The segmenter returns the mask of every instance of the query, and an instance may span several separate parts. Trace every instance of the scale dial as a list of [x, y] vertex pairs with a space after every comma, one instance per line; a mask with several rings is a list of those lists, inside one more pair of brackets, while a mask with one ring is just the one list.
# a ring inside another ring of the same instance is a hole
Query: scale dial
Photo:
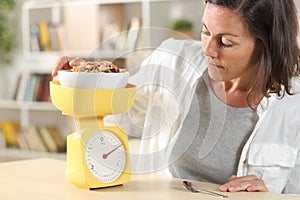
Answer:
[[104, 183], [111, 183], [118, 179], [122, 173], [124, 169], [126, 161], [126, 157], [124, 147], [122, 143], [118, 137], [112, 133], [107, 131], [99, 131], [91, 136], [86, 145], [85, 154], [85, 161], [88, 169], [92, 176], [98, 180]]

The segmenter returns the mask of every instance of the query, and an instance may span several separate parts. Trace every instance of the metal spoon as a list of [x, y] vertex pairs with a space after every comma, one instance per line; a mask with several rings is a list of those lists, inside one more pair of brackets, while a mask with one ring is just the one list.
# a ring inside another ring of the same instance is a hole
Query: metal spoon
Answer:
[[184, 188], [194, 193], [203, 193], [215, 196], [215, 197], [224, 198], [228, 198], [228, 196], [224, 195], [214, 192], [203, 189], [199, 189], [194, 187], [191, 182], [187, 181], [183, 181], [183, 183], [182, 183]]

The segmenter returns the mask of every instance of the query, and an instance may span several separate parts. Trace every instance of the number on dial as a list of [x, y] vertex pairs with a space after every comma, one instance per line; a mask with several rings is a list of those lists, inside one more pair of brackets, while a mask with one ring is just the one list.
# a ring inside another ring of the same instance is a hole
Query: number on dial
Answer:
[[123, 146], [119, 138], [112, 133], [107, 131], [101, 131], [94, 134], [88, 141], [86, 146], [85, 155], [86, 165], [93, 177], [100, 181], [104, 183], [109, 183], [113, 182], [118, 179], [124, 169], [126, 161], [125, 151]]

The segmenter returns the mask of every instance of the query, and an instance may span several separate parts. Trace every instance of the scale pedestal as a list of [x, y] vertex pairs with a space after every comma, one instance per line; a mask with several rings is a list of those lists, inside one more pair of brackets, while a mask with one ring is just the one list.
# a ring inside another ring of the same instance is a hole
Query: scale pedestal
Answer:
[[67, 178], [70, 183], [82, 188], [97, 188], [106, 187], [124, 184], [129, 181], [131, 174], [130, 160], [128, 142], [127, 136], [125, 132], [121, 127], [115, 126], [104, 126], [103, 119], [104, 116], [125, 112], [133, 105], [135, 96], [135, 86], [128, 84], [126, 88], [111, 90], [89, 90], [64, 87], [60, 85], [58, 81], [51, 81], [50, 88], [51, 101], [55, 107], [62, 111], [62, 113], [73, 117], [76, 125], [76, 132], [67, 136]]

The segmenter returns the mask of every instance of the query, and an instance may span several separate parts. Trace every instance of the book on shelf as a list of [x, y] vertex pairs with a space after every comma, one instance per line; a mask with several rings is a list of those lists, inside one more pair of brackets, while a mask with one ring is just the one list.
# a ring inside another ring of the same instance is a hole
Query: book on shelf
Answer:
[[5, 140], [6, 142], [6, 147], [15, 148], [19, 148], [20, 146], [20, 141], [17, 135], [18, 134], [17, 131], [19, 127], [18, 123], [10, 121], [3, 121], [5, 122], [1, 122], [0, 126]]
[[16, 85], [14, 95], [14, 100], [22, 101], [23, 100], [24, 92], [25, 94], [25, 89], [27, 82], [28, 78], [29, 80], [29, 75], [31, 75], [27, 72], [26, 72], [19, 74], [17, 82], [19, 82]]
[[58, 42], [56, 27], [56, 25], [52, 23], [48, 23], [47, 25], [48, 25], [49, 41], [49, 45], [52, 51], [56, 51], [60, 50], [59, 47], [60, 49]]
[[5, 146], [9, 148], [15, 148], [27, 150], [29, 149], [28, 146], [27, 142], [25, 140], [24, 136], [22, 132], [20, 132], [20, 126], [18, 122], [12, 121], [3, 121], [5, 122], [1, 122], [0, 127], [1, 125], [1, 131], [3, 135], [5, 143]]
[[35, 52], [40, 51], [40, 47], [39, 32], [39, 28], [37, 24], [34, 24], [30, 26], [30, 50], [31, 52]]
[[45, 74], [41, 73], [30, 73], [26, 72], [19, 75], [18, 82], [15, 89], [14, 96], [14, 100], [23, 101], [50, 101], [50, 92], [49, 83], [52, 79], [52, 77], [50, 73]]
[[50, 134], [53, 138], [53, 139], [55, 142], [57, 146], [57, 151], [60, 152], [65, 152], [66, 150], [66, 141], [65, 139], [58, 128], [54, 126], [50, 126], [52, 127], [47, 127], [49, 132], [50, 132]]
[[65, 51], [69, 50], [69, 45], [68, 38], [65, 26], [62, 24], [56, 24], [55, 27], [55, 37], [53, 34], [53, 38], [56, 38], [57, 45], [57, 49], [54, 50], [61, 51]]
[[47, 22], [43, 22], [43, 21], [38, 24], [39, 35], [38, 33], [39, 38], [40, 50], [43, 51], [51, 51], [53, 50], [51, 44], [51, 40], [54, 38], [51, 38], [49, 28], [49, 24]]
[[16, 137], [18, 137], [20, 142], [19, 149], [26, 150], [31, 150], [28, 142], [25, 137], [24, 132], [22, 129], [23, 128], [19, 128], [16, 130], [17, 133]]
[[1, 128], [0, 129], [0, 148], [6, 148], [6, 142], [4, 136], [4, 134]]
[[43, 88], [41, 93], [40, 96], [37, 96], [37, 101], [41, 101], [48, 102], [51, 100], [50, 97], [50, 81], [52, 81], [52, 75], [50, 74], [46, 74], [43, 76], [45, 76], [43, 81], [43, 85], [42, 88]]
[[18, 95], [19, 91], [17, 91], [21, 88], [22, 82], [22, 75], [20, 74], [17, 78], [15, 86], [15, 89], [13, 94], [12, 99], [17, 100], [18, 99]]
[[35, 96], [36, 90], [39, 80], [39, 76], [38, 76], [35, 74], [30, 74], [29, 79], [27, 80], [24, 94], [23, 99], [25, 101], [35, 101]]
[[140, 23], [140, 19], [137, 17], [133, 17], [130, 22], [129, 28], [127, 36], [127, 48], [130, 49], [135, 49], [137, 46], [138, 39], [139, 37], [141, 24]]
[[54, 153], [61, 152], [66, 152], [66, 141], [62, 134], [57, 127], [53, 126], [42, 126], [44, 125], [36, 126], [30, 126], [26, 128], [21, 128], [17, 122], [11, 121], [6, 121], [0, 123], [1, 130], [0, 135], [3, 141], [6, 148], [14, 148], [22, 150], [27, 150], [41, 152], [50, 152]]
[[54, 139], [53, 135], [50, 134], [52, 134], [48, 128], [44, 126], [39, 126], [41, 127], [37, 127], [39, 132], [40, 132], [40, 134], [41, 138], [44, 143], [46, 147], [49, 152], [59, 152], [59, 149], [57, 144], [55, 140]]
[[41, 22], [34, 24], [31, 25], [29, 29], [30, 33], [30, 51], [32, 52], [49, 51], [61, 51], [66, 50], [68, 49], [68, 45], [67, 36], [64, 25], [62, 24], [55, 24], [44, 21], [41, 21]]
[[137, 17], [132, 17], [128, 25], [124, 23], [123, 27], [128, 27], [124, 29], [124, 28], [119, 27], [117, 23], [113, 23], [107, 24], [103, 30], [102, 37], [102, 43], [100, 47], [105, 50], [125, 50], [129, 49], [131, 50], [136, 48], [140, 36], [140, 32], [141, 24], [140, 19]]
[[25, 138], [29, 145], [31, 150], [42, 152], [47, 152], [47, 148], [42, 139], [39, 132], [38, 131], [37, 127], [33, 126], [31, 126], [24, 130], [24, 132]]

